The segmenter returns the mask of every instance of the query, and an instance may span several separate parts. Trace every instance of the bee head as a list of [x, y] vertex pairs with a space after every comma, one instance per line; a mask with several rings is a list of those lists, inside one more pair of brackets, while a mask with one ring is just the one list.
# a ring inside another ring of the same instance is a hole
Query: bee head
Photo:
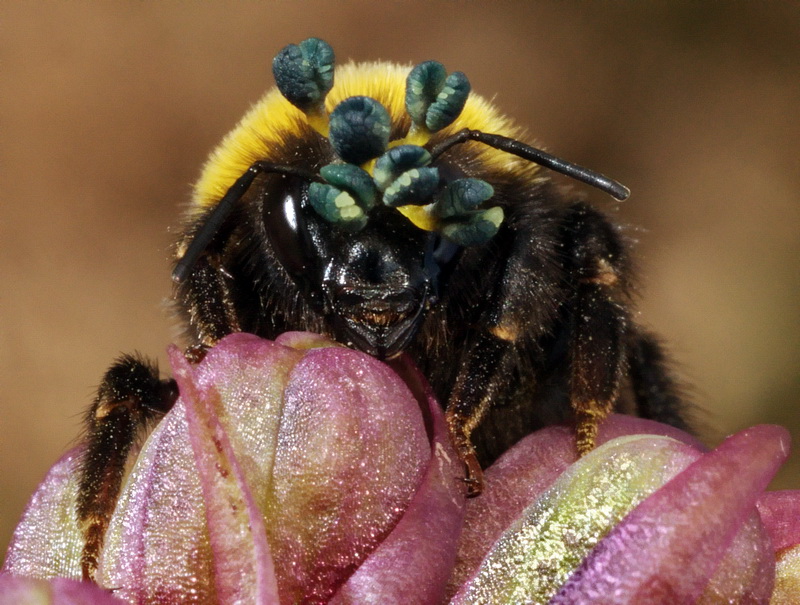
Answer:
[[337, 340], [382, 359], [391, 358], [403, 351], [415, 335], [431, 306], [436, 304], [443, 283], [442, 274], [454, 261], [460, 248], [436, 233], [419, 229], [399, 213], [391, 209], [377, 207], [370, 212], [370, 219], [357, 229], [328, 219], [317, 210], [312, 202], [313, 185], [302, 177], [270, 175], [265, 178], [261, 195], [265, 201], [261, 210], [270, 256], [278, 261], [315, 314], [324, 319], [326, 328]]
[[505, 219], [502, 206], [492, 203], [495, 191], [488, 181], [471, 177], [439, 158], [454, 146], [471, 140], [554, 169], [617, 194], [624, 188], [600, 175], [571, 164], [509, 138], [466, 128], [451, 136], [441, 135], [463, 112], [471, 87], [463, 72], [448, 73], [440, 63], [431, 60], [413, 67], [405, 81], [403, 128], [397, 129], [386, 107], [370, 95], [347, 96], [327, 111], [326, 99], [334, 84], [334, 52], [323, 40], [312, 38], [284, 48], [273, 60], [273, 72], [279, 93], [303, 114], [305, 131], [321, 140], [327, 150], [320, 162], [273, 162], [257, 158], [192, 229], [180, 247], [172, 279], [183, 283], [237, 206], [246, 203], [249, 187], [259, 178], [263, 228], [274, 254], [311, 308], [323, 318], [335, 338], [384, 359], [400, 353], [413, 338], [425, 318], [426, 312], [438, 299], [442, 275], [447, 273], [463, 248], [484, 245], [496, 235]]

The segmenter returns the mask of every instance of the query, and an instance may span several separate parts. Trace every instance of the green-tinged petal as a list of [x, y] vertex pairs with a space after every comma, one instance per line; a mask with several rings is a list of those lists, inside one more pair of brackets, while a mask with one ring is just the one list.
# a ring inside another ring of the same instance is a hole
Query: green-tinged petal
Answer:
[[539, 498], [522, 515], [495, 544], [474, 576], [466, 583], [453, 600], [453, 604], [484, 603], [547, 602], [598, 542], [636, 505], [699, 456], [697, 451], [672, 439], [647, 435], [618, 438], [598, 448], [575, 463]]
[[[566, 426], [552, 426], [535, 432], [524, 438], [504, 454], [485, 471], [486, 487], [481, 497], [469, 499], [455, 571], [451, 579], [448, 595], [452, 595], [473, 574], [499, 537], [566, 469], [578, 460], [573, 429]], [[652, 421], [613, 413], [599, 426], [598, 446], [620, 437], [635, 435], [660, 435], [680, 441], [702, 453], [707, 449], [693, 437], [672, 427]]]
[[214, 566], [213, 582], [217, 598], [221, 603], [239, 603], [270, 604], [279, 602], [278, 587], [264, 522], [228, 435], [228, 428], [232, 423], [215, 386], [208, 386], [204, 389], [198, 388], [193, 368], [176, 347], [171, 347], [170, 357], [180, 392], [184, 400], [190, 440], [199, 475], [204, 498], [206, 518]]
[[[754, 512], [756, 501], [788, 453], [788, 435], [783, 428], [771, 426], [757, 426], [730, 437], [713, 451], [701, 457], [671, 481], [646, 499], [621, 522], [592, 552], [551, 602], [575, 605], [603, 603], [626, 604], [643, 604], [668, 602], [685, 603], [696, 602], [702, 595], [737, 534]], [[758, 581], [744, 602], [764, 602], [770, 594], [772, 574], [768, 568], [767, 584]], [[763, 565], [774, 565], [771, 555]], [[734, 586], [734, 595], [742, 593]]]
[[800, 545], [783, 550], [777, 554], [774, 592], [770, 601], [770, 605], [797, 605], [800, 592]]
[[[196, 595], [200, 602], [216, 600], [214, 551], [210, 539], [201, 479], [191, 443], [184, 394], [152, 433], [138, 458], [122, 492], [106, 535], [106, 545], [100, 558], [97, 577], [100, 585], [114, 587], [122, 598], [135, 602], [152, 602], [162, 595]], [[214, 386], [234, 423], [227, 427], [229, 439], [237, 453], [238, 464], [242, 467], [256, 503], [263, 502], [266, 490], [265, 477], [272, 465], [277, 434], [283, 411], [283, 393], [291, 368], [304, 356], [301, 352], [244, 334], [235, 334], [209, 351], [201, 364], [196, 367], [194, 378], [201, 393]]]
[[78, 478], [77, 471], [82, 451], [80, 446], [66, 453], [50, 470], [32, 497], [13, 535], [2, 571], [16, 575], [37, 578], [48, 578], [59, 577], [81, 579], [80, 557], [83, 546], [83, 537], [78, 523], [75, 504], [78, 493]]

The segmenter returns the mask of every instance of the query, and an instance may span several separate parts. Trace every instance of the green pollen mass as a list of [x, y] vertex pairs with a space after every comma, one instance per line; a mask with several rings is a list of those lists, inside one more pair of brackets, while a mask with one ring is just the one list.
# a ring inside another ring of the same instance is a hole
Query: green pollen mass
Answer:
[[396, 207], [406, 205], [423, 205], [429, 203], [439, 186], [438, 168], [426, 167], [409, 169], [392, 182], [386, 189], [383, 196], [383, 203], [391, 207]]
[[[357, 230], [366, 226], [368, 212], [377, 204], [379, 195], [386, 206], [396, 208], [420, 229], [438, 231], [445, 237], [462, 246], [482, 245], [497, 232], [504, 218], [503, 210], [499, 206], [480, 210], [482, 204], [494, 196], [494, 190], [489, 183], [480, 179], [462, 178], [447, 183], [440, 179], [438, 168], [430, 166], [432, 158], [430, 152], [419, 144], [401, 144], [388, 149], [391, 131], [391, 119], [385, 107], [375, 99], [367, 96], [352, 96], [340, 102], [328, 116], [324, 106], [325, 97], [333, 86], [335, 57], [331, 46], [318, 38], [309, 38], [297, 45], [287, 45], [273, 60], [273, 70], [278, 87], [287, 100], [305, 112], [310, 125], [318, 132], [326, 136], [339, 159], [319, 169], [319, 174], [325, 182], [310, 182], [308, 189], [309, 203], [322, 218], [347, 230]], [[406, 80], [405, 106], [413, 124], [408, 140], [427, 141], [431, 134], [449, 126], [462, 112], [470, 91], [469, 81], [461, 71], [448, 74], [441, 62], [427, 61], [414, 66]]]
[[354, 204], [349, 205], [349, 206], [341, 208], [340, 215], [345, 221], [351, 221], [363, 217], [364, 213], [359, 207]]
[[415, 124], [424, 125], [429, 107], [435, 100], [446, 80], [446, 71], [443, 65], [436, 61], [426, 61], [415, 66], [407, 77], [405, 103], [407, 112], [411, 117]]
[[337, 208], [341, 209], [347, 206], [355, 206], [355, 201], [349, 193], [342, 191], [334, 199], [334, 203]]
[[346, 99], [336, 106], [330, 116], [330, 126], [329, 139], [334, 150], [341, 159], [348, 163], [360, 165], [382, 154], [388, 145], [391, 125], [390, 117], [386, 109], [377, 100], [364, 96], [357, 96]]
[[380, 190], [386, 190], [396, 178], [406, 170], [427, 166], [431, 160], [430, 153], [421, 146], [413, 145], [400, 145], [390, 149], [377, 159], [373, 171], [374, 180]]
[[316, 38], [309, 38], [297, 45], [292, 44], [283, 48], [274, 58], [272, 69], [277, 86], [286, 99], [305, 113], [321, 109], [327, 94], [333, 86], [335, 56], [332, 48], [325, 42]]
[[330, 164], [320, 168], [320, 175], [331, 185], [349, 193], [357, 199], [359, 205], [366, 211], [375, 205], [378, 195], [378, 190], [372, 177], [365, 171], [358, 166], [351, 164]]
[[436, 132], [451, 124], [460, 114], [465, 104], [471, 88], [467, 77], [461, 72], [455, 72], [447, 76], [443, 65], [435, 61], [427, 61], [414, 67], [407, 78], [405, 103], [407, 110], [415, 125], [425, 128], [431, 132]]
[[357, 230], [363, 227], [366, 223], [367, 218], [364, 212], [349, 193], [342, 191], [331, 185], [313, 182], [309, 185], [308, 194], [309, 201], [316, 212], [326, 220], [339, 225], [344, 228], [352, 230]]
[[481, 179], [463, 178], [449, 183], [446, 187], [437, 197], [434, 212], [439, 218], [449, 218], [464, 215], [476, 209], [479, 205], [488, 200], [494, 195], [494, 189], [489, 183]]
[[435, 102], [428, 109], [425, 120], [425, 125], [430, 131], [435, 132], [449, 126], [460, 114], [463, 109], [470, 92], [471, 87], [466, 75], [461, 72], [454, 72], [448, 76], [444, 86], [440, 91]]
[[466, 220], [459, 220], [445, 224], [441, 230], [442, 235], [454, 243], [465, 247], [479, 245], [486, 243], [496, 234], [504, 218], [504, 213], [501, 207], [494, 207], [486, 210], [475, 212], [467, 217]]

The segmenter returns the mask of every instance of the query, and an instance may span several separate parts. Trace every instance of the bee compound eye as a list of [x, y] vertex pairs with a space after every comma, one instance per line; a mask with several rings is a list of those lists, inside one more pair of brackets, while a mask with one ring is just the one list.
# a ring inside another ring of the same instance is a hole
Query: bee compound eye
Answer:
[[304, 197], [307, 195], [308, 183], [301, 177], [281, 175], [268, 175], [263, 188], [263, 216], [264, 226], [268, 240], [277, 259], [292, 278], [297, 278], [305, 274], [309, 269], [311, 260], [309, 250], [307, 228], [302, 206]]

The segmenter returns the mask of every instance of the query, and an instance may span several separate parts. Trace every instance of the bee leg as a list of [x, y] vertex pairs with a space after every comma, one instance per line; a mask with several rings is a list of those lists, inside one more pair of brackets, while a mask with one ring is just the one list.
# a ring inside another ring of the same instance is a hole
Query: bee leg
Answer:
[[465, 466], [465, 481], [467, 485], [467, 496], [472, 497], [479, 495], [484, 488], [483, 473], [471, 437], [472, 431], [479, 425], [495, 396], [505, 371], [509, 367], [511, 343], [490, 333], [481, 333], [466, 355], [447, 406], [445, 416], [451, 441]]
[[594, 449], [599, 425], [610, 413], [616, 400], [621, 379], [625, 369], [625, 346], [624, 337], [627, 321], [627, 313], [602, 288], [592, 284], [580, 284], [574, 307], [574, 329], [571, 347], [569, 388], [571, 401], [576, 423], [576, 446], [579, 454], [583, 455]]
[[483, 474], [471, 437], [472, 433], [481, 423], [490, 407], [508, 387], [509, 379], [519, 361], [519, 345], [521, 340], [529, 344], [546, 335], [558, 314], [557, 299], [563, 279], [562, 270], [556, 262], [530, 243], [539, 237], [546, 240], [551, 238], [549, 223], [543, 220], [531, 230], [509, 232], [509, 237], [499, 243], [498, 255], [502, 260], [494, 267], [488, 267], [487, 283], [495, 284], [485, 297], [485, 307], [475, 326], [475, 331], [461, 355], [458, 374], [445, 413], [451, 440], [465, 466], [468, 496], [478, 496], [483, 490]]
[[160, 380], [157, 366], [137, 356], [126, 355], [119, 358], [105, 373], [96, 397], [85, 418], [87, 435], [86, 446], [79, 471], [79, 494], [76, 505], [77, 516], [84, 538], [84, 545], [81, 557], [83, 579], [93, 581], [107, 528], [118, 498], [128, 456], [137, 437], [145, 426], [157, 420], [172, 407], [178, 395], [175, 380]]
[[569, 380], [568, 387], [576, 425], [576, 446], [579, 454], [583, 455], [594, 449], [599, 425], [613, 409], [618, 393], [621, 380], [627, 368], [626, 339], [630, 321], [624, 304], [620, 301], [624, 299], [628, 269], [626, 265], [625, 248], [616, 231], [604, 216], [580, 202], [572, 207], [565, 235], [574, 243], [570, 254], [575, 288], [570, 305]]
[[669, 370], [668, 359], [658, 341], [652, 334], [638, 330], [629, 337], [628, 352], [628, 361], [630, 378], [638, 413], [642, 417], [658, 421], [689, 432], [691, 428], [684, 418], [685, 404], [677, 381]]
[[228, 277], [215, 254], [207, 254], [199, 258], [192, 272], [182, 284], [176, 296], [186, 311], [186, 323], [192, 328], [197, 342], [186, 351], [191, 361], [200, 361], [204, 355], [205, 351], [226, 335], [241, 331], [237, 318], [230, 289], [227, 281]]

